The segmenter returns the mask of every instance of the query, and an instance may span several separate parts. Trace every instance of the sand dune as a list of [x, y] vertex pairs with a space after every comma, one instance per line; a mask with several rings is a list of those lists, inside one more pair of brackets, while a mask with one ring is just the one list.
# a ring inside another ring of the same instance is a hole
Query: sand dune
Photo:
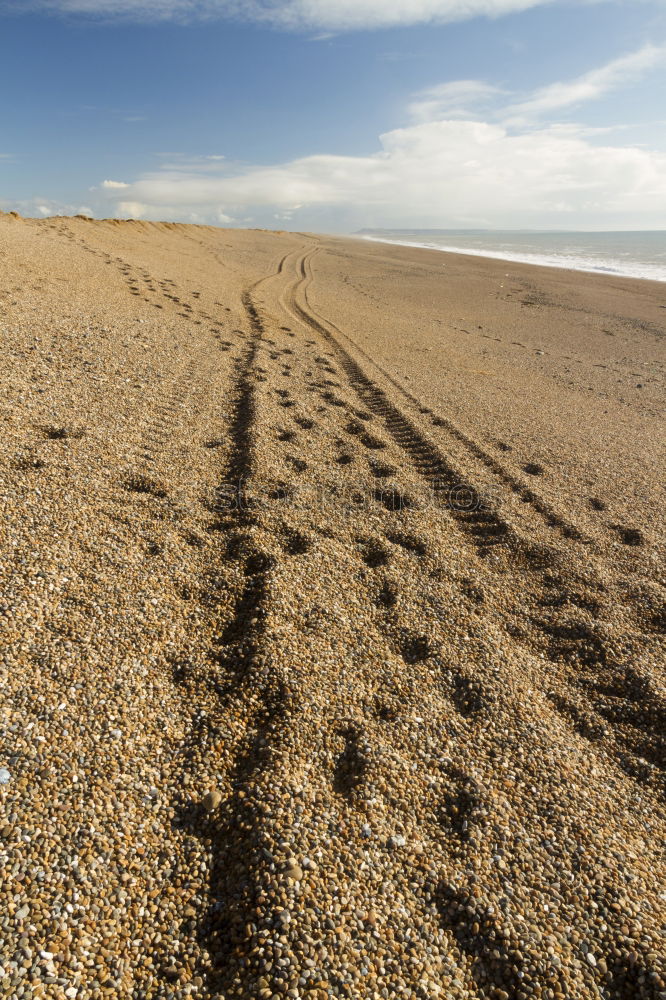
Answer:
[[26, 220], [0, 215], [2, 553], [0, 607], [3, 725], [0, 747], [0, 983], [5, 997], [152, 998], [511, 998], [656, 998], [666, 996], [664, 858], [665, 600], [663, 499], [664, 291], [660, 285], [312, 235], [79, 219]]

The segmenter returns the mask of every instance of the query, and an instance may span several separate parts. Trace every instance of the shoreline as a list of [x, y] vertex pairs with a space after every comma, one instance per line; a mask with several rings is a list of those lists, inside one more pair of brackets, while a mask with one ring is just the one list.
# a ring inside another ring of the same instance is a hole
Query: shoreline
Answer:
[[561, 258], [563, 262], [559, 263], [556, 254], [550, 257], [544, 254], [542, 259], [538, 259], [540, 255], [526, 253], [524, 254], [448, 246], [441, 246], [413, 241], [393, 240], [367, 235], [354, 235], [349, 238], [370, 242], [421, 249], [433, 250], [437, 252], [505, 261], [509, 263], [551, 268], [576, 272], [594, 274], [601, 276], [628, 278], [639, 281], [666, 282], [666, 265], [663, 269], [663, 277], [659, 277], [622, 270], [613, 267], [575, 265], [569, 260]]

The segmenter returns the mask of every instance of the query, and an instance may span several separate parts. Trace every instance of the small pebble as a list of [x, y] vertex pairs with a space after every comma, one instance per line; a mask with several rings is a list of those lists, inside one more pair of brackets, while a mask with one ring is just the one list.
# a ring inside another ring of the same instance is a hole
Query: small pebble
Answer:
[[206, 812], [210, 813], [216, 810], [220, 805], [222, 801], [222, 793], [217, 789], [212, 789], [204, 797], [202, 801], [202, 806]]

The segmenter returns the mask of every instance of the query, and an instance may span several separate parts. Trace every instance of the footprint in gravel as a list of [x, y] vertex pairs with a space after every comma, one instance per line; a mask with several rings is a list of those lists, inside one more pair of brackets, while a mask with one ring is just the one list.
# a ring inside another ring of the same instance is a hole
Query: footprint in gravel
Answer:
[[[477, 984], [474, 994], [486, 1000], [519, 997], [530, 995], [524, 990], [525, 982], [530, 983], [530, 976], [524, 973], [529, 966], [521, 952], [510, 943], [515, 939], [501, 924], [499, 916], [493, 906], [484, 907], [471, 891], [441, 882], [437, 892], [437, 906], [443, 926], [452, 932], [460, 950], [471, 959]], [[544, 981], [552, 982], [559, 991], [560, 978], [557, 974], [558, 968], [553, 963], [544, 976]]]
[[357, 542], [359, 545], [363, 561], [371, 568], [376, 568], [388, 564], [390, 555], [387, 549], [377, 540], [365, 538], [358, 538]]
[[355, 727], [350, 726], [340, 733], [345, 742], [343, 750], [338, 756], [336, 761], [333, 782], [334, 788], [338, 793], [348, 797], [363, 783], [369, 765], [370, 747], [363, 733]]
[[288, 530], [285, 532], [286, 538], [284, 545], [284, 551], [290, 555], [302, 555], [308, 553], [312, 547], [312, 542], [307, 536], [300, 532], [293, 530]]
[[280, 401], [279, 405], [283, 407], [284, 408], [290, 408], [294, 406], [295, 405], [295, 401], [290, 399], [284, 399]]
[[621, 525], [610, 525], [619, 534], [622, 541], [625, 545], [634, 546], [643, 546], [645, 542], [645, 538], [643, 532], [637, 528], [628, 527]]
[[304, 429], [311, 429], [315, 426], [315, 422], [308, 418], [302, 417], [298, 417], [294, 419], [298, 425]]
[[232, 530], [237, 526], [235, 521], [229, 519], [225, 520], [220, 518], [216, 521], [212, 522], [208, 525], [208, 532], [227, 532]]
[[292, 466], [296, 471], [300, 473], [305, 471], [308, 467], [307, 462], [295, 456], [291, 455], [287, 455], [285, 458]]
[[348, 453], [344, 453], [337, 456], [336, 460], [337, 464], [346, 465], [353, 463], [354, 457]]
[[411, 498], [407, 495], [397, 486], [388, 486], [381, 489], [375, 489], [372, 494], [375, 501], [383, 506], [388, 511], [393, 513], [407, 510], [414, 509], [415, 505]]
[[277, 501], [282, 501], [292, 499], [295, 492], [293, 487], [291, 487], [284, 483], [279, 483], [267, 493], [269, 499]]
[[186, 532], [182, 537], [185, 542], [192, 547], [199, 548], [204, 547], [205, 543], [203, 539], [200, 536], [193, 532]]
[[629, 599], [629, 603], [633, 605], [640, 618], [644, 628], [662, 635], [666, 634], [666, 603], [663, 599], [663, 592], [657, 584], [647, 584], [626, 595]]
[[435, 426], [446, 426], [446, 421], [442, 418], [438, 416], [434, 416], [432, 419], [432, 424]]
[[497, 444], [498, 449], [503, 452], [509, 452], [512, 450], [511, 446], [502, 441], [498, 441]]
[[387, 609], [391, 609], [397, 605], [399, 591], [397, 585], [391, 581], [385, 580], [380, 590], [376, 595], [375, 602], [378, 606]]
[[278, 441], [289, 442], [295, 440], [297, 436], [296, 432], [289, 430], [278, 430]]
[[422, 662], [433, 655], [433, 650], [430, 642], [427, 637], [415, 633], [405, 632], [404, 636], [400, 643], [399, 650], [400, 654], [405, 662], [410, 665]]
[[483, 604], [485, 601], [485, 595], [483, 589], [478, 585], [469, 579], [466, 578], [461, 581], [461, 588], [462, 592], [467, 599], [477, 605]]
[[427, 546], [425, 542], [413, 535], [402, 533], [387, 533], [386, 536], [388, 540], [395, 544], [416, 555], [423, 556], [427, 553]]
[[594, 616], [598, 616], [601, 609], [600, 601], [594, 597], [584, 594], [578, 593], [565, 586], [563, 589], [558, 589], [551, 593], [547, 594], [537, 602], [543, 607], [560, 608], [569, 606], [579, 608], [588, 612]]
[[382, 722], [393, 723], [401, 716], [402, 707], [399, 698], [383, 698], [378, 696], [374, 700], [372, 711], [376, 719]]
[[345, 407], [346, 405], [344, 401], [335, 396], [334, 392], [328, 391], [322, 392], [322, 398], [329, 403], [334, 406], [339, 407]]
[[397, 473], [397, 467], [385, 463], [370, 461], [369, 463], [372, 474], [376, 478], [387, 478]]
[[80, 439], [84, 436], [85, 432], [83, 428], [77, 428], [61, 426], [44, 426], [43, 431], [46, 438], [50, 440]]
[[606, 511], [607, 507], [606, 503], [597, 497], [590, 497], [589, 502], [590, 506], [596, 511], [601, 512]]
[[445, 692], [461, 716], [472, 719], [482, 714], [488, 709], [490, 700], [479, 683], [474, 679], [467, 676], [459, 669], [444, 670]]
[[553, 691], [546, 693], [546, 697], [560, 716], [566, 721], [573, 726], [574, 731], [584, 738], [594, 742], [602, 740], [606, 732], [606, 727], [588, 711], [581, 708], [569, 699]]
[[137, 474], [128, 477], [123, 484], [128, 491], [139, 493], [148, 494], [160, 499], [166, 498], [168, 494], [165, 486], [161, 482], [150, 479], [142, 474]]
[[33, 455], [22, 455], [15, 459], [13, 466], [16, 470], [23, 471], [35, 471], [45, 468], [46, 462], [42, 459]]
[[472, 838], [475, 822], [481, 821], [483, 813], [483, 798], [481, 788], [476, 780], [462, 771], [453, 767], [447, 776], [448, 780], [448, 787], [439, 809], [439, 819], [443, 826], [450, 829], [462, 840], [466, 842]]
[[373, 450], [381, 450], [387, 447], [386, 442], [369, 433], [363, 433], [360, 437], [361, 443], [367, 448]]
[[523, 471], [531, 475], [537, 476], [544, 474], [544, 469], [540, 464], [531, 462], [523, 465]]

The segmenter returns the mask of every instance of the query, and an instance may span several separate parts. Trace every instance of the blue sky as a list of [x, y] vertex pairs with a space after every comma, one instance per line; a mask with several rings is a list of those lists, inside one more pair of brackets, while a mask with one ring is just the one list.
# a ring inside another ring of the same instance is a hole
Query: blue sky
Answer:
[[343, 232], [363, 227], [455, 227], [591, 229], [666, 229], [666, 2], [660, 0], [198, 0], [0, 0], [0, 109], [0, 207], [34, 215], [69, 213]]

